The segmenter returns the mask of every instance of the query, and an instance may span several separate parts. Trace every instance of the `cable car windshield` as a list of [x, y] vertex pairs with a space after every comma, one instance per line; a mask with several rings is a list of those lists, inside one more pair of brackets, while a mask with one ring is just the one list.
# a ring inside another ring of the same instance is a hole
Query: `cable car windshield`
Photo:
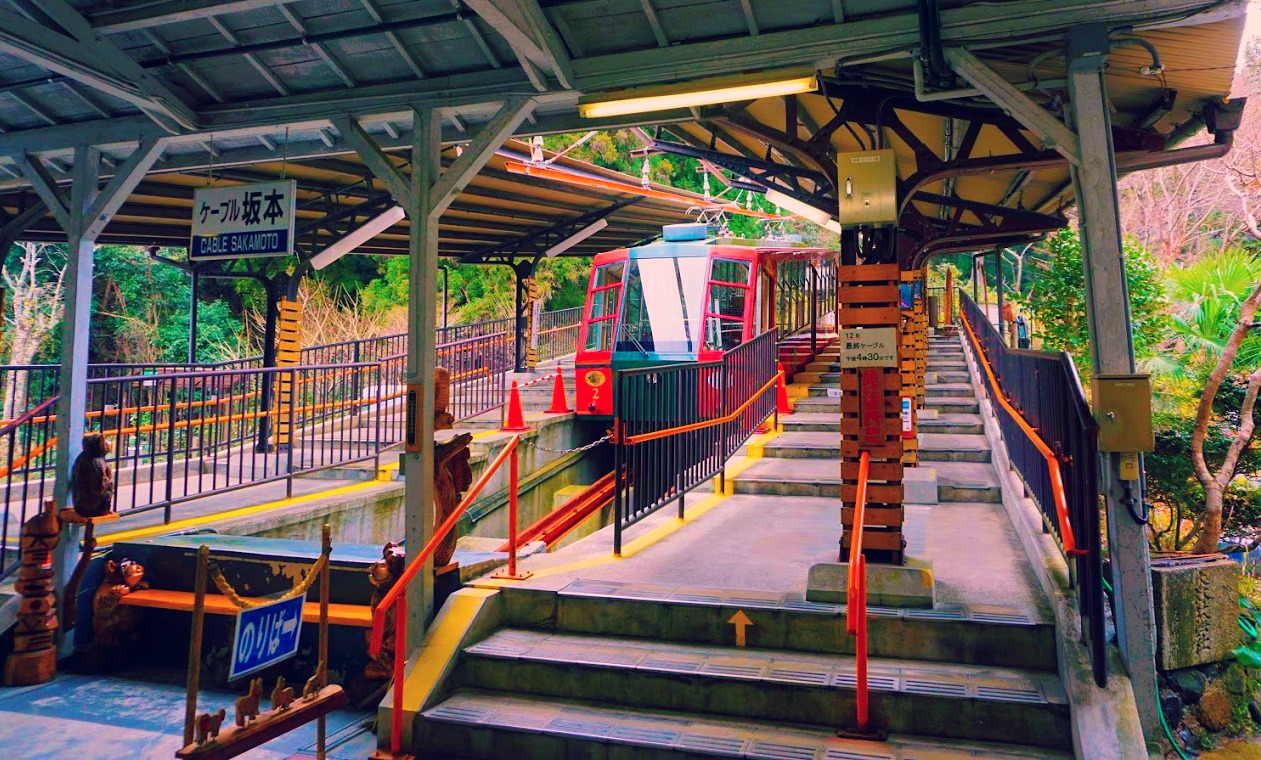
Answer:
[[627, 276], [622, 324], [615, 350], [648, 353], [697, 353], [703, 337], [700, 329], [706, 280], [707, 257], [697, 256], [631, 260]]

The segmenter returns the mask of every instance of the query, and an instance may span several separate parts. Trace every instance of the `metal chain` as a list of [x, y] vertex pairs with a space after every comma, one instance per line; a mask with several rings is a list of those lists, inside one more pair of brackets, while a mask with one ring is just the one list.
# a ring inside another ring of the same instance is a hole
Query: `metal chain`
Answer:
[[555, 449], [542, 446], [531, 440], [522, 440], [521, 445], [530, 447], [550, 453], [561, 454], [567, 454], [587, 451], [611, 440], [611, 435], [606, 435], [586, 445], [574, 448], [566, 449]]

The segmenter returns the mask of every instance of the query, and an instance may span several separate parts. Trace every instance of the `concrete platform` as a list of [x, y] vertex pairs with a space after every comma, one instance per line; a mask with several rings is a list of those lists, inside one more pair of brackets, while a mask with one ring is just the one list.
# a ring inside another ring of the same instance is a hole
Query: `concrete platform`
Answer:
[[[172, 758], [182, 743], [185, 697], [184, 674], [171, 671], [133, 670], [102, 677], [62, 673], [49, 683], [31, 687], [0, 689], [0, 746], [12, 760], [93, 760], [109, 758]], [[343, 710], [328, 715], [328, 758], [339, 760], [362, 760], [376, 748], [376, 738], [371, 732], [372, 714]], [[253, 760], [282, 760], [286, 758], [313, 758], [316, 726], [314, 722], [243, 755]], [[233, 699], [241, 695], [202, 689], [199, 702], [203, 711], [225, 706], [231, 723]]]

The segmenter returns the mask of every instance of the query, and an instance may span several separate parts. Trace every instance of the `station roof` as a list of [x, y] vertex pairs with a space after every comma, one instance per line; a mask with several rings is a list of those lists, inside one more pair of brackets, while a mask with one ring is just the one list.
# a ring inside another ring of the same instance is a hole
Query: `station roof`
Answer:
[[[107, 239], [176, 238], [181, 189], [237, 176], [297, 176], [315, 192], [362, 179], [362, 168], [331, 120], [350, 114], [389, 151], [409, 147], [413, 106], [441, 107], [444, 140], [453, 146], [472, 138], [508, 97], [531, 96], [535, 107], [518, 136], [645, 124], [667, 125], [654, 149], [678, 152], [683, 145], [765, 187], [783, 189], [821, 208], [835, 201], [835, 155], [871, 146], [878, 131], [895, 151], [908, 200], [904, 228], [941, 249], [995, 242], [1062, 223], [1056, 213], [1072, 199], [1065, 161], [976, 92], [955, 92], [944, 100], [916, 82], [915, 64], [921, 44], [918, 4], [909, 0], [304, 0], [10, 0], [17, 12], [0, 9], [0, 204], [13, 211], [27, 183], [18, 170], [24, 153], [35, 156], [55, 179], [69, 179], [74, 145], [89, 142], [118, 164], [142, 138], [163, 138], [164, 156], [107, 231]], [[1221, 147], [1170, 153], [1230, 91], [1247, 0], [997, 0], [941, 0], [939, 38], [946, 48], [966, 47], [1054, 116], [1063, 112], [1064, 33], [1085, 23], [1104, 23], [1116, 40], [1106, 77], [1121, 170], [1210, 156]], [[817, 94], [593, 120], [577, 117], [579, 95], [614, 94], [621, 88], [784, 68], [803, 67], [820, 72], [824, 88]], [[525, 208], [513, 219], [491, 218], [512, 204], [501, 198], [477, 211], [451, 211], [443, 218], [442, 252], [460, 255], [528, 228]], [[513, 195], [517, 188], [554, 204], [546, 219], [572, 218], [618, 197], [503, 177], [502, 155], [489, 165], [474, 188]], [[609, 220], [625, 241], [671, 215], [642, 200]], [[1136, 39], [1158, 51], [1162, 73], [1139, 73], [1154, 61]], [[590, 250], [616, 242], [610, 231], [587, 246]], [[760, 171], [756, 161], [790, 168], [791, 173]], [[26, 234], [56, 234], [49, 219]], [[397, 250], [398, 238], [383, 237], [381, 249]]]

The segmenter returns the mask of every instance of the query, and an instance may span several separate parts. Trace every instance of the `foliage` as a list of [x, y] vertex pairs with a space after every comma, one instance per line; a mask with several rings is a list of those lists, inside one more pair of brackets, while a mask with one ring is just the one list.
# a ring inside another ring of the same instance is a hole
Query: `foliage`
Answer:
[[[1171, 325], [1178, 339], [1177, 351], [1178, 361], [1171, 364], [1170, 373], [1188, 371], [1201, 376], [1220, 354], [1236, 323], [1242, 302], [1261, 279], [1261, 258], [1241, 250], [1216, 251], [1173, 271], [1168, 275], [1170, 298], [1173, 304]], [[1233, 371], [1249, 371], [1261, 363], [1261, 336], [1253, 333], [1241, 346], [1232, 367]]]
[[[1041, 336], [1044, 348], [1070, 352], [1080, 370], [1091, 366], [1090, 356], [1083, 255], [1080, 241], [1075, 231], [1066, 229], [1056, 233], [1039, 245], [1038, 256], [1032, 264], [1036, 272], [1032, 276], [1038, 295], [1027, 304], [1041, 328]], [[1128, 239], [1123, 250], [1129, 294], [1135, 354], [1139, 360], [1154, 359], [1166, 337], [1170, 322], [1163, 274], [1150, 253]]]

